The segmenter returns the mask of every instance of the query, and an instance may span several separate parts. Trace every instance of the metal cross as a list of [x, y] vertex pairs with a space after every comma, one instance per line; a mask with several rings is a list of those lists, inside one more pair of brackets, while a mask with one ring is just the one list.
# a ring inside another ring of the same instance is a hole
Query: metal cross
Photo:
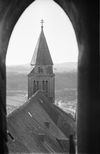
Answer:
[[43, 30], [43, 25], [44, 21], [42, 18], [41, 23], [41, 27]]

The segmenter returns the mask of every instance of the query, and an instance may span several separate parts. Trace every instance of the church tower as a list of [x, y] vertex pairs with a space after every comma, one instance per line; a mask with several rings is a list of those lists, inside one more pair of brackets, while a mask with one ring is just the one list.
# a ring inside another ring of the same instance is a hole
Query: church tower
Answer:
[[28, 75], [28, 98], [29, 98], [38, 90], [39, 90], [43, 91], [44, 95], [50, 100], [50, 102], [54, 103], [55, 95], [55, 74], [53, 72], [53, 64], [51, 56], [49, 50], [44, 33], [43, 28], [43, 20], [41, 20], [41, 32], [35, 49], [31, 62], [32, 69], [30, 73]]

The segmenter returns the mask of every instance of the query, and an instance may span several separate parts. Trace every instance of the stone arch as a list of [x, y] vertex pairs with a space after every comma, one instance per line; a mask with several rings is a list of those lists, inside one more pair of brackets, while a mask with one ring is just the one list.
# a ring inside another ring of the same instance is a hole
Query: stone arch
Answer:
[[[99, 82], [99, 74], [98, 65], [99, 61], [98, 36], [98, 10], [98, 6], [99, 6], [97, 1], [89, 3], [89, 2], [83, 0], [79, 1], [75, 0], [70, 1], [68, 0], [53, 0], [56, 2], [62, 7], [65, 12], [69, 17], [75, 30], [76, 35], [78, 43], [79, 50], [78, 67], [78, 118], [77, 123], [78, 145], [78, 153], [82, 152], [83, 153], [97, 153], [99, 148], [99, 144], [97, 143], [98, 135], [100, 128], [100, 126], [95, 128], [99, 122], [98, 118], [97, 118], [96, 114], [97, 112], [99, 117], [100, 114], [98, 109], [100, 108], [99, 101], [99, 94], [98, 96], [99, 90], [98, 84]], [[6, 1], [1, 0], [0, 3], [0, 58], [0, 110], [0, 118], [1, 124], [0, 128], [1, 146], [1, 153], [7, 153], [7, 148], [6, 143], [7, 139], [6, 130], [6, 77], [6, 72], [5, 61], [7, 49], [12, 30], [13, 30], [14, 26], [22, 13], [34, 0], [15, 0], [11, 1], [5, 0]]]

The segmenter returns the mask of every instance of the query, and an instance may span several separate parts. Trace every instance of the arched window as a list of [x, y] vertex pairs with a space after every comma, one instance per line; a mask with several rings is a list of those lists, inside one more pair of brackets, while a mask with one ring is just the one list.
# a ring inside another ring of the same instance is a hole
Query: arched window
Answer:
[[37, 81], [37, 85], [36, 89], [39, 90], [39, 81]]
[[46, 81], [46, 97], [48, 94], [48, 81]]
[[[97, 43], [91, 44], [91, 42], [94, 42], [96, 37], [91, 37], [91, 34], [95, 25], [95, 28], [98, 25], [97, 18], [95, 18], [97, 15], [97, 11], [92, 12], [99, 5], [94, 5], [94, 3], [91, 4], [91, 7], [88, 7], [88, 2], [84, 1], [81, 2], [83, 3], [77, 3], [73, 1], [71, 1], [71, 3], [68, 1], [63, 0], [61, 4], [59, 3], [64, 8], [65, 12], [69, 14], [69, 15], [72, 20], [74, 27], [75, 27], [78, 39], [77, 39], [80, 46], [79, 47], [80, 52], [81, 56], [81, 60], [79, 64], [80, 64], [81, 68], [79, 66], [79, 76], [78, 74], [79, 80], [79, 97], [78, 95], [79, 101], [79, 109], [78, 115], [82, 115], [78, 118], [78, 124], [79, 134], [78, 139], [79, 151], [82, 149], [86, 150], [86, 152], [89, 152], [90, 148], [90, 144], [95, 146], [91, 147], [92, 151], [96, 149], [97, 149], [94, 143], [96, 141], [95, 140], [93, 136], [94, 142], [90, 142], [89, 144], [90, 139], [85, 136], [90, 136], [92, 135], [94, 130], [95, 130], [92, 122], [86, 123], [86, 120], [91, 120], [93, 116], [93, 106], [95, 111], [97, 111], [97, 103], [95, 103], [97, 100], [91, 98], [95, 98], [95, 94], [96, 84], [92, 83], [93, 79], [95, 80], [97, 76], [96, 71], [94, 69], [96, 66], [95, 61], [96, 60], [97, 60], [94, 55], [96, 55], [93, 53], [98, 53], [93, 49], [97, 49], [98, 52]], [[16, 9], [13, 9], [12, 1], [8, 1], [10, 2], [7, 4], [1, 2], [1, 8], [4, 8], [4, 5], [6, 7], [9, 3], [9, 13], [9, 18], [6, 18], [7, 13], [8, 9], [1, 9], [1, 13], [5, 14], [5, 16], [0, 16], [1, 20], [3, 20], [4, 26], [1, 27], [2, 37], [0, 38], [3, 38], [0, 44], [1, 46], [1, 52], [2, 50], [2, 46], [4, 51], [3, 53], [3, 57], [1, 54], [1, 59], [2, 57], [4, 58], [6, 53], [7, 47], [7, 43], [9, 40], [10, 33], [12, 32], [13, 27], [21, 13], [23, 12], [25, 7], [29, 6], [29, 0], [24, 6], [24, 1], [20, 1], [20, 5], [16, 5]], [[5, 71], [2, 72], [5, 66], [4, 60], [0, 59], [2, 64], [0, 68], [1, 72], [1, 77], [0, 79], [2, 84], [1, 88], [2, 93], [5, 98], [5, 89], [6, 79], [5, 77], [4, 79]], [[4, 146], [0, 147], [5, 151], [7, 151], [7, 148], [3, 148], [5, 147], [6, 143], [5, 136], [1, 135], [3, 136], [1, 140], [1, 143], [3, 140], [3, 144]], [[92, 69], [93, 64], [95, 64], [95, 67], [93, 67], [93, 74], [95, 74], [95, 75], [91, 77], [91, 67]], [[84, 60], [86, 57], [88, 62], [89, 60], [89, 67], [87, 62], [84, 66]], [[1, 103], [3, 102], [5, 107], [5, 100], [7, 99], [2, 99], [2, 96], [1, 98]], [[2, 119], [6, 119], [3, 116], [5, 116], [5, 111], [1, 117], [3, 117]], [[92, 13], [93, 12], [93, 17], [91, 20], [90, 16]], [[86, 69], [86, 73], [84, 68], [86, 68], [88, 67], [88, 72]], [[87, 78], [86, 82], [84, 82], [84, 78]], [[5, 120], [1, 124], [6, 124]], [[4, 34], [6, 28], [7, 32], [5, 36], [5, 33]], [[92, 33], [96, 36], [97, 36], [97, 33]], [[13, 59], [18, 61], [17, 58]], [[86, 119], [88, 116], [89, 115], [89, 119]], [[16, 13], [10, 13], [11, 12], [15, 11], [14, 12]], [[90, 26], [92, 22], [93, 26]], [[87, 33], [88, 29], [90, 31]], [[89, 78], [90, 77], [91, 80], [88, 80]], [[92, 93], [94, 95], [91, 95], [91, 91]], [[80, 134], [82, 133], [80, 132], [86, 132], [84, 133]], [[11, 18], [10, 17], [11, 15], [13, 17]], [[87, 112], [82, 112], [82, 111], [86, 111]], [[11, 20], [7, 20], [10, 18]], [[93, 60], [92, 58], [94, 58], [94, 62]], [[91, 87], [93, 88], [89, 88], [89, 86]], [[91, 105], [92, 103], [92, 107], [91, 109]], [[88, 21], [88, 23], [85, 22]], [[93, 24], [97, 23], [96, 24], [96, 25]], [[93, 89], [93, 91], [90, 90]], [[86, 19], [88, 20], [83, 20]], [[88, 101], [91, 100], [93, 101]], [[95, 114], [94, 117], [95, 119]], [[97, 120], [95, 123], [96, 124]]]
[[35, 81], [34, 79], [33, 88], [33, 93], [35, 93], [39, 88], [39, 81]]
[[[46, 95], [48, 95], [48, 89], [49, 91], [48, 86], [48, 81], [43, 81], [43, 89]], [[36, 92], [38, 90], [39, 86], [39, 82], [38, 81], [34, 81], [34, 92]], [[37, 71], [38, 69], [38, 73], [41, 73], [41, 69], [43, 68], [39, 67], [38, 67]], [[48, 69], [48, 73], [50, 73], [51, 70], [50, 69], [52, 68]], [[68, 57], [66, 56], [65, 55], [61, 53], [61, 55], [64, 55], [64, 57]], [[61, 44], [57, 42], [57, 47], [58, 45], [59, 44]], [[61, 56], [60, 59], [62, 59]], [[59, 53], [61, 52], [56, 52]], [[53, 44], [55, 44], [54, 42]], [[64, 51], [63, 49], [62, 51]], [[71, 49], [70, 51], [72, 51]], [[54, 25], [55, 25], [55, 24], [54, 23]], [[59, 25], [59, 27], [60, 27], [60, 26]], [[63, 36], [63, 38], [64, 38], [64, 37]], [[71, 40], [71, 42], [72, 42], [72, 41]], [[25, 44], [25, 43], [24, 42], [24, 44]], [[68, 44], [69, 44], [69, 43], [68, 42]], [[23, 49], [23, 51], [24, 51], [24, 50]], [[30, 49], [30, 51], [31, 51], [31, 50]], [[67, 50], [66, 49], [66, 51], [67, 51]], [[29, 54], [28, 53], [28, 55], [29, 55]], [[73, 54], [72, 53], [72, 55], [73, 55]], [[58, 58], [58, 57], [57, 56], [57, 58]], [[16, 58], [15, 57], [15, 59], [16, 59]]]
[[42, 82], [42, 86], [43, 92], [45, 90], [44, 79]]
[[43, 71], [41, 67], [38, 67], [38, 73], [42, 73]]
[[40, 73], [40, 67], [38, 67], [38, 73]]
[[33, 88], [33, 94], [36, 90], [36, 83], [34, 79]]

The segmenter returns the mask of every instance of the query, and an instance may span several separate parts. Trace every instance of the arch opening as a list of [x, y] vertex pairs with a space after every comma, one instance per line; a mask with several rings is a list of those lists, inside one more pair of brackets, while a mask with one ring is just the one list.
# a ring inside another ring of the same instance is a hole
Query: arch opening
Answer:
[[[56, 20], [56, 24], [54, 24], [54, 20], [57, 19], [55, 16], [55, 19], [51, 19], [50, 15], [49, 19], [45, 19], [47, 17], [44, 17], [45, 22], [44, 30], [52, 57], [53, 58], [54, 56], [54, 64], [55, 64], [54, 68], [56, 75], [56, 100], [55, 104], [61, 108], [67, 113], [75, 116], [77, 99], [77, 68], [78, 52], [75, 34], [71, 23], [69, 19], [67, 19], [69, 22], [70, 27], [71, 25], [71, 32], [70, 30], [65, 34], [64, 34], [66, 30], [62, 32], [63, 28], [63, 26], [65, 27], [67, 26], [66, 19], [62, 23], [59, 23], [59, 17], [57, 22], [57, 20]], [[10, 79], [10, 74], [8, 74], [8, 80], [12, 80], [11, 82], [16, 82], [18, 78], [18, 74], [21, 75], [21, 80], [16, 94], [16, 89], [18, 84], [14, 83], [10, 83], [15, 86], [14, 90], [11, 86], [12, 90], [8, 90], [8, 95], [10, 95], [10, 103], [13, 96], [11, 95], [16, 95], [15, 98], [16, 100], [16, 96], [20, 98], [21, 95], [22, 99], [17, 102], [20, 102], [17, 107], [21, 106], [27, 99], [27, 95], [26, 98], [27, 92], [27, 87], [24, 87], [26, 82], [27, 78], [25, 80], [25, 73], [30, 70], [29, 69], [29, 64], [28, 65], [27, 67], [27, 62], [29, 63], [33, 52], [33, 49], [35, 45], [36, 44], [37, 36], [35, 36], [35, 32], [38, 33], [39, 29], [39, 27], [27, 19], [26, 18], [26, 22], [29, 21], [27, 25], [25, 22], [25, 18], [24, 14], [26, 14], [26, 17], [28, 17], [27, 13], [28, 7], [19, 19], [17, 24], [16, 24], [10, 39], [7, 55], [7, 65], [12, 65], [13, 63], [13, 66], [8, 66], [8, 70], [11, 74], [11, 70], [13, 71], [14, 79], [15, 80]], [[66, 39], [69, 43], [71, 39], [71, 44], [68, 50], [67, 48], [66, 50]], [[66, 37], [69, 32], [69, 31], [73, 34], [71, 38], [70, 37], [66, 38]], [[72, 52], [72, 55], [71, 52], [68, 59], [68, 53], [67, 55], [65, 51], [63, 54], [63, 50], [66, 51]], [[58, 39], [60, 35], [61, 39], [63, 36], [64, 43], [59, 39]], [[64, 18], [68, 18], [62, 10]], [[32, 31], [32, 27], [34, 27], [34, 35], [33, 37]], [[14, 38], [17, 33], [17, 41], [14, 42], [15, 38]], [[38, 20], [42, 19], [40, 14], [37, 20]], [[16, 31], [17, 27], [18, 24], [19, 28], [21, 26], [18, 31]], [[74, 49], [70, 48], [74, 43]], [[9, 57], [8, 59], [9, 54], [12, 58], [12, 62]], [[21, 72], [25, 69], [26, 72], [23, 73]], [[10, 47], [15, 44], [14, 48]], [[56, 25], [54, 29], [52, 25]], [[24, 67], [21, 65], [26, 65], [26, 68]], [[66, 84], [66, 79], [68, 80], [67, 85]], [[74, 85], [70, 85], [71, 83], [72, 81]], [[47, 28], [46, 26], [46, 22], [48, 23]], [[59, 81], [64, 81], [60, 84]], [[26, 88], [26, 91], [23, 90], [23, 88]], [[19, 40], [19, 33], [21, 37]], [[22, 46], [22, 41], [20, 40], [24, 40]], [[26, 26], [27, 27], [23, 28], [25, 24]], [[27, 36], [28, 40], [24, 37]], [[33, 38], [34, 40], [34, 46], [33, 45]], [[28, 24], [30, 28], [28, 30]], [[31, 37], [30, 41], [29, 39], [30, 35]], [[72, 38], [74, 38], [74, 41], [72, 41]], [[55, 44], [56, 48], [53, 48]], [[29, 51], [31, 51], [30, 55], [29, 55]], [[9, 81], [7, 86], [9, 87]], [[23, 84], [22, 88], [21, 86], [22, 82]], [[68, 93], [68, 96], [66, 96], [66, 93]], [[24, 101], [22, 96], [22, 95], [24, 96]], [[29, 7], [33, 6], [31, 4]], [[55, 34], [54, 36], [55, 32], [56, 30], [56, 36]], [[17, 52], [15, 53], [15, 48]], [[61, 44], [61, 46], [57, 45]], [[55, 52], [53, 51], [57, 51], [57, 53]], [[14, 98], [13, 100], [13, 104], [14, 102]], [[32, 18], [35, 19], [35, 18], [36, 17]], [[64, 24], [64, 25], [61, 24], [65, 23]], [[50, 33], [47, 32], [50, 31]], [[67, 59], [64, 58], [67, 57]], [[18, 40], [18, 45], [17, 43]], [[21, 47], [23, 46], [24, 48]], [[17, 59], [18, 56], [18, 61]], [[16, 74], [17, 71], [17, 76]], [[11, 76], [12, 78], [12, 73]], [[71, 80], [68, 79], [70, 78]], [[47, 87], [46, 90], [47, 92]], [[60, 96], [59, 98], [57, 97]], [[75, 98], [76, 100], [73, 99]], [[74, 104], [76, 105], [71, 105]]]
[[[91, 6], [87, 1], [82, 0], [80, 3], [74, 0], [70, 1], [65, 0], [59, 1], [61, 0], [55, 0], [65, 11], [67, 15], [67, 11], [68, 12], [69, 16], [72, 20], [77, 36], [80, 54], [79, 53], [78, 73], [78, 128], [78, 153], [98, 153], [99, 141], [98, 135], [99, 133], [99, 126], [98, 128], [96, 127], [98, 122], [97, 114], [95, 114], [95, 110], [99, 115], [98, 107], [99, 108], [99, 95], [98, 80], [99, 82], [98, 75], [98, 59], [99, 55], [97, 58], [98, 52], [98, 27], [98, 1], [97, 3], [93, 2], [91, 2]], [[1, 137], [1, 147], [2, 153], [7, 153], [7, 148], [6, 144], [7, 140], [6, 131], [6, 79], [5, 64], [5, 60], [8, 44], [9, 39], [11, 34], [11, 32], [15, 24], [19, 17], [28, 5], [34, 1], [34, 0], [21, 1], [19, 0], [14, 0], [13, 2], [11, 1], [5, 1], [7, 2], [0, 1], [0, 12], [1, 10], [0, 19], [0, 73], [0, 102], [1, 108], [0, 113], [1, 123], [0, 127], [1, 129], [0, 133]], [[93, 13], [93, 10], [97, 10], [95, 11]], [[40, 101], [42, 102], [41, 98]], [[31, 111], [30, 114], [28, 115], [31, 115]], [[28, 149], [27, 152], [29, 152]], [[94, 30], [95, 27], [95, 32]], [[95, 80], [95, 85], [94, 83]], [[92, 133], [95, 132], [94, 134]]]

